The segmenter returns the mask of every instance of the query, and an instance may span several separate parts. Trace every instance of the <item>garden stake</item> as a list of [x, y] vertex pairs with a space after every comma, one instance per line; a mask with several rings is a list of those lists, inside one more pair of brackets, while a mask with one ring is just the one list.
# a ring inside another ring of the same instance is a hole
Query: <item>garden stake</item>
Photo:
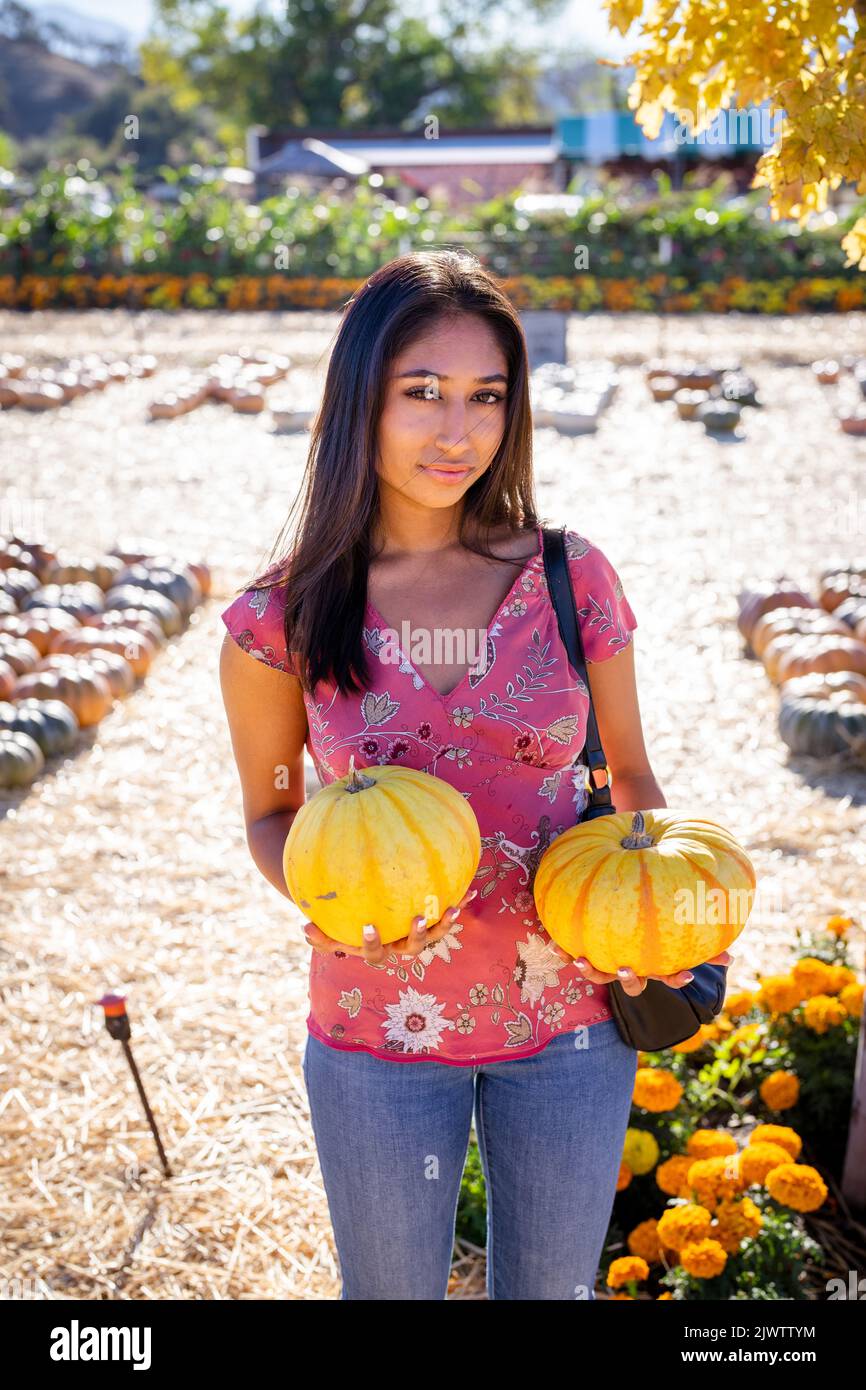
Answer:
[[103, 1006], [105, 1025], [110, 1035], [121, 1042], [150, 1126], [166, 1176], [171, 1177], [172, 1173], [163, 1146], [152, 1111], [145, 1093], [141, 1079], [129, 1045], [131, 1031], [129, 1019], [125, 1005], [126, 996], [109, 993], [104, 995], [99, 1001], [92, 1001]]

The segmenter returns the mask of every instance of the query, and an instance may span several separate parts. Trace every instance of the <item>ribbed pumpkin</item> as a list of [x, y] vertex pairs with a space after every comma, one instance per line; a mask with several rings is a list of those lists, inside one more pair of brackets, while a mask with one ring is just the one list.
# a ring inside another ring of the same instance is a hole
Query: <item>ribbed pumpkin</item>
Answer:
[[742, 931], [752, 907], [756, 878], [750, 859], [731, 833], [714, 822], [668, 809], [609, 814], [576, 824], [555, 838], [539, 862], [533, 887], [537, 913], [550, 937], [572, 956], [583, 955], [595, 968], [610, 974], [627, 965], [640, 975], [667, 975], [702, 964], [726, 949]]
[[81, 728], [90, 727], [98, 723], [111, 709], [113, 702], [111, 688], [105, 676], [89, 667], [82, 659], [74, 668], [71, 661], [68, 670], [37, 670], [19, 678], [11, 698], [17, 700], [32, 697], [50, 700], [60, 700], [71, 708]]
[[40, 654], [37, 648], [30, 642], [20, 638], [5, 634], [0, 634], [0, 658], [14, 669], [17, 675], [22, 675], [35, 669], [38, 663]]
[[150, 639], [155, 649], [161, 648], [168, 641], [159, 622], [153, 614], [144, 610], [128, 608], [129, 609], [112, 609], [100, 614], [89, 616], [83, 620], [83, 626], [108, 631], [118, 628], [129, 628], [141, 633]]
[[450, 784], [420, 770], [391, 765], [355, 768], [353, 754], [348, 775], [321, 788], [299, 809], [286, 840], [282, 863], [290, 897], [327, 936], [345, 944], [361, 946], [363, 925], [374, 923], [384, 944], [408, 936], [413, 915], [428, 913], [437, 902], [440, 916], [466, 893], [478, 867], [481, 850], [479, 825], [468, 801]]
[[32, 644], [42, 657], [47, 654], [51, 640], [62, 632], [77, 631], [81, 626], [77, 618], [63, 610], [55, 608], [35, 608], [27, 612], [0, 618], [0, 632], [20, 638]]
[[38, 744], [45, 758], [69, 751], [74, 746], [78, 731], [78, 723], [72, 711], [59, 701], [26, 700], [14, 703], [0, 702], [0, 729], [27, 734]]
[[813, 608], [817, 606], [812, 598], [791, 581], [782, 578], [762, 585], [755, 589], [741, 591], [738, 596], [739, 611], [738, 618], [738, 628], [747, 645], [747, 650], [751, 651], [751, 632], [758, 619], [766, 613], [778, 608], [790, 606]]
[[866, 759], [866, 707], [862, 696], [845, 689], [826, 688], [803, 694], [801, 680], [792, 680], [784, 686], [778, 714], [778, 731], [784, 743], [795, 754], [824, 758], [848, 751]]
[[81, 627], [76, 632], [59, 634], [51, 643], [50, 653], [85, 655], [98, 651], [112, 652], [122, 657], [130, 664], [136, 677], [144, 677], [148, 671], [156, 651], [154, 644], [141, 633], [128, 628], [119, 627], [112, 630], [102, 630], [97, 628]]
[[866, 645], [855, 637], [807, 635], [798, 638], [771, 663], [768, 658], [774, 642], [765, 653], [765, 665], [771, 679], [782, 685], [789, 679], [814, 672], [827, 672], [837, 670], [855, 671], [866, 675]]
[[44, 768], [45, 762], [44, 756], [36, 741], [23, 732], [0, 729], [0, 789], [23, 787], [30, 785]]
[[773, 610], [759, 618], [752, 630], [750, 641], [751, 648], [758, 658], [762, 659], [768, 646], [780, 636], [837, 633], [841, 635], [850, 635], [850, 630], [841, 618], [837, 618], [821, 609], [792, 607], [785, 607]]

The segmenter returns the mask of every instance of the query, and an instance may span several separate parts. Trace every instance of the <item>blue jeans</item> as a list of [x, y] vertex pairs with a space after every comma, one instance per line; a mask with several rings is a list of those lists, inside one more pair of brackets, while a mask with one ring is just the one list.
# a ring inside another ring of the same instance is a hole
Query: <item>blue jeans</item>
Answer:
[[487, 1292], [490, 1299], [556, 1300], [591, 1299], [613, 1203], [637, 1066], [637, 1052], [623, 1041], [612, 1019], [559, 1035], [535, 1056], [462, 1067], [433, 1061], [394, 1062], [366, 1053], [334, 1049], [308, 1033], [302, 1067], [342, 1277], [341, 1299], [388, 1300], [444, 1300], [451, 1266], [457, 1205], [473, 1114], [487, 1190]]

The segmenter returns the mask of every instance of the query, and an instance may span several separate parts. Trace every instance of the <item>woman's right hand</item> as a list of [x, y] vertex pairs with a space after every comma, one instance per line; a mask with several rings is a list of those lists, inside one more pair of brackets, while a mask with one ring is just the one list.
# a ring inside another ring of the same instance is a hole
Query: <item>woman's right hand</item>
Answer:
[[384, 945], [374, 924], [368, 924], [364, 929], [364, 943], [359, 947], [351, 946], [330, 938], [311, 922], [304, 922], [304, 930], [307, 941], [316, 950], [337, 956], [352, 955], [365, 960], [370, 965], [382, 964], [390, 953], [395, 952], [402, 956], [414, 956], [418, 954], [450, 931], [462, 908], [476, 897], [478, 889], [469, 889], [456, 906], [448, 906], [438, 921], [428, 925], [423, 915], [417, 915], [412, 919], [409, 934], [405, 937]]

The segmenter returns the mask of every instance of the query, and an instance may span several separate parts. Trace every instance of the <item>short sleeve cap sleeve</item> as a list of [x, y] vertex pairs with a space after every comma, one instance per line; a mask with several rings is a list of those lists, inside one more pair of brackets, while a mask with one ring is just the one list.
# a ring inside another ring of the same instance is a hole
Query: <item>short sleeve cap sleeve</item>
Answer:
[[582, 642], [587, 663], [605, 661], [627, 647], [638, 621], [625, 595], [619, 575], [610, 561], [601, 550], [575, 531], [566, 531], [566, 551], [580, 624]]
[[287, 652], [283, 623], [285, 608], [285, 587], [278, 584], [266, 587], [250, 588], [233, 600], [220, 614], [229, 634], [242, 649], [271, 668], [297, 674], [297, 664], [293, 655]]

